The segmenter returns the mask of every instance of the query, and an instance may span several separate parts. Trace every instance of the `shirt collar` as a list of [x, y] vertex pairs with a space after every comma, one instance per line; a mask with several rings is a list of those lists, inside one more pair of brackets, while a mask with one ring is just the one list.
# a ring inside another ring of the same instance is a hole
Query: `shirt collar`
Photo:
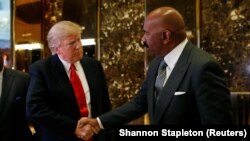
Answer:
[[69, 72], [70, 65], [71, 64], [65, 61], [58, 55], [58, 56], [64, 67], [66, 72]]
[[185, 39], [179, 44], [170, 52], [164, 57], [164, 61], [167, 63], [168, 67], [172, 70], [176, 64], [178, 59], [179, 59], [179, 58], [181, 54], [184, 49], [184, 48], [188, 41], [187, 38]]
[[[70, 71], [70, 66], [71, 64], [65, 61], [59, 56], [58, 56], [64, 67], [66, 72], [69, 73]], [[80, 67], [77, 67], [81, 64], [80, 63], [79, 61], [75, 62], [74, 64], [76, 68], [76, 70]]]

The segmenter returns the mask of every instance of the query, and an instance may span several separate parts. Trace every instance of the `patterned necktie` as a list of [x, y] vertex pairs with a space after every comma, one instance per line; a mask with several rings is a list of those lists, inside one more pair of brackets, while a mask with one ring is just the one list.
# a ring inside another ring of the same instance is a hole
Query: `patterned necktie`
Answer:
[[158, 93], [159, 95], [163, 87], [166, 76], [166, 69], [167, 65], [164, 60], [162, 60], [160, 66], [159, 66], [157, 75], [155, 84], [156, 92], [157, 97], [158, 95]]
[[81, 116], [86, 117], [88, 116], [88, 111], [86, 101], [84, 90], [81, 82], [75, 70], [75, 68], [74, 64], [71, 64], [70, 69], [70, 78], [71, 84], [72, 84], [76, 99], [77, 99], [78, 105], [80, 109]]

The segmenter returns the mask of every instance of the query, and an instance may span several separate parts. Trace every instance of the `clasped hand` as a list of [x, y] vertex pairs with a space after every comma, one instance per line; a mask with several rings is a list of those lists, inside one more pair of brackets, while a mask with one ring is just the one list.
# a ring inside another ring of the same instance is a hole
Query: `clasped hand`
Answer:
[[78, 120], [77, 126], [75, 131], [75, 135], [79, 138], [83, 140], [87, 140], [91, 138], [93, 135], [98, 133], [101, 129], [97, 121], [97, 119], [85, 117], [82, 117], [82, 118]]

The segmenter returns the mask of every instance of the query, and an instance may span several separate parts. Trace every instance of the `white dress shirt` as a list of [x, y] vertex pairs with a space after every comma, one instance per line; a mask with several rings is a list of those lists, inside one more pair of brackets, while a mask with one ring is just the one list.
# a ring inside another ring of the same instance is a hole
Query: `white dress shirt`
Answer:
[[166, 75], [164, 83], [164, 86], [166, 82], [175, 66], [180, 56], [183, 51], [184, 48], [188, 41], [187, 38], [184, 40], [179, 44], [170, 52], [164, 57], [164, 61], [165, 61], [167, 65], [166, 70]]

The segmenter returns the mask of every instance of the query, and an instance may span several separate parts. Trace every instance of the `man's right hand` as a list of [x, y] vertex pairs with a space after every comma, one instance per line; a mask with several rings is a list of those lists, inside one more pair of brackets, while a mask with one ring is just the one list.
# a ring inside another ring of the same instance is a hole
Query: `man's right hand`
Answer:
[[83, 139], [83, 140], [87, 140], [93, 136], [93, 135], [98, 133], [101, 129], [98, 123], [97, 119], [92, 118], [82, 117], [79, 121], [78, 119], [78, 123], [76, 128], [75, 133], [77, 137]]

